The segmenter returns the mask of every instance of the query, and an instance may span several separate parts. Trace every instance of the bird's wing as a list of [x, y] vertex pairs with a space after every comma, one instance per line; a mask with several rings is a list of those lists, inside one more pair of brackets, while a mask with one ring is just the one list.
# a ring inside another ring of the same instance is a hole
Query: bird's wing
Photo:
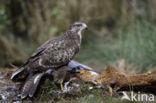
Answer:
[[68, 66], [68, 68], [69, 66], [68, 71], [72, 71], [74, 68], [77, 69], [76, 71], [82, 70], [95, 71], [94, 69], [86, 65], [80, 63], [74, 60], [73, 60], [69, 62]]
[[49, 43], [48, 43], [42, 47], [46, 47], [42, 50], [41, 49], [41, 53], [39, 52], [32, 55], [34, 56], [30, 57], [29, 64], [30, 68], [35, 68], [42, 67], [44, 69], [53, 68], [57, 68], [67, 64], [75, 55], [77, 51], [75, 50], [78, 50], [74, 48], [76, 48], [75, 44], [69, 44], [69, 41], [65, 40], [61, 38], [62, 39], [55, 39]]
[[51, 39], [47, 41], [38, 48], [27, 60], [21, 67], [25, 66], [26, 65], [31, 61], [32, 62], [36, 60], [37, 59], [39, 59], [35, 57], [37, 57], [43, 53], [51, 42], [53, 42], [53, 40]]
[[39, 60], [43, 61], [39, 63], [43, 65], [43, 68], [45, 65], [46, 68], [53, 67], [55, 68], [56, 66], [56, 68], [62, 66], [66, 64], [73, 58], [74, 55], [75, 54], [67, 50], [67, 48], [62, 49], [58, 48], [51, 48], [51, 50], [45, 50], [43, 55], [40, 56], [41, 60], [40, 58]]

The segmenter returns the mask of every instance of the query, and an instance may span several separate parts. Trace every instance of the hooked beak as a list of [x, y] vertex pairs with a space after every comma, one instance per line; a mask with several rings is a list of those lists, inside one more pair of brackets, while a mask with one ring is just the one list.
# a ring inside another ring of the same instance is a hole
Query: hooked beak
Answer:
[[83, 25], [83, 29], [88, 30], [88, 26], [84, 23], [81, 25]]

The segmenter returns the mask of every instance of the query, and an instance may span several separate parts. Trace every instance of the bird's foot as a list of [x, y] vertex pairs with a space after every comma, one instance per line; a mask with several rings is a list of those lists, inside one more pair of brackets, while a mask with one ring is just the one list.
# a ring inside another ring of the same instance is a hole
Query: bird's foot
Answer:
[[113, 93], [113, 90], [111, 86], [108, 86], [110, 96], [112, 97]]

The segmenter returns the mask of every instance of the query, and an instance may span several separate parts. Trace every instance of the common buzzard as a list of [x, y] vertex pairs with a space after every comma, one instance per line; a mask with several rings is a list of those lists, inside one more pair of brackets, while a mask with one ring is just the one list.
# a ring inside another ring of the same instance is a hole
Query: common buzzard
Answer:
[[[87, 29], [87, 25], [85, 23], [79, 22], [75, 22], [77, 23], [72, 24], [63, 35], [59, 36], [60, 37], [53, 38], [49, 40], [39, 47], [30, 57], [22, 66], [21, 68], [12, 74], [11, 78], [13, 81], [17, 81], [26, 77], [27, 77], [26, 81], [27, 81], [35, 74], [39, 73], [43, 73], [47, 71], [50, 67], [52, 71], [59, 71], [56, 77], [60, 78], [58, 79], [60, 80], [54, 78], [54, 82], [55, 81], [61, 85], [65, 76], [62, 76], [66, 74], [67, 68], [68, 63], [73, 59], [78, 52], [80, 48], [81, 42], [81, 31], [85, 29]], [[21, 97], [24, 98], [27, 96], [23, 94]], [[35, 78], [37, 82], [39, 76]], [[26, 88], [24, 86], [22, 91]], [[27, 83], [29, 82], [25, 82]], [[62, 87], [62, 85], [60, 86]], [[60, 88], [62, 89], [64, 88]], [[60, 73], [62, 74], [59, 74]]]

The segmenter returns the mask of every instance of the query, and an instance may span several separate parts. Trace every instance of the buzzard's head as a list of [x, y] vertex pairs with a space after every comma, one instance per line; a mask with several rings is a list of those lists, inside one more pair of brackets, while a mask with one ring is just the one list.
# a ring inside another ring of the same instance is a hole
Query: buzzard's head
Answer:
[[81, 31], [85, 29], [87, 30], [88, 29], [86, 24], [82, 22], [76, 22], [74, 23], [73, 23], [69, 29], [74, 32], [79, 33], [77, 34], [81, 34]]

